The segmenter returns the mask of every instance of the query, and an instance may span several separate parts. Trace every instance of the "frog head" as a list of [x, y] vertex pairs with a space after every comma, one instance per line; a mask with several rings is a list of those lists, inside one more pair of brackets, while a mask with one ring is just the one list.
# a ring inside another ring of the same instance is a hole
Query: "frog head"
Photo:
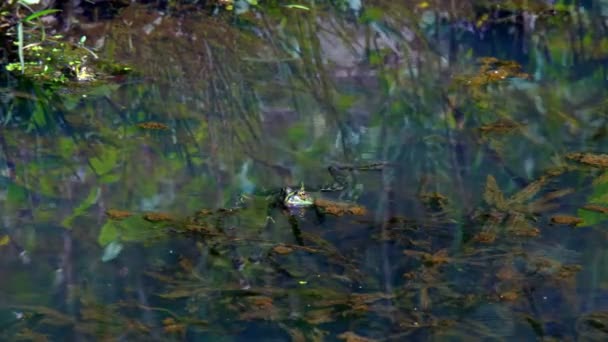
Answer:
[[302, 207], [306, 207], [314, 205], [314, 200], [310, 194], [306, 192], [303, 185], [302, 185], [300, 189], [296, 189], [286, 188], [285, 191], [284, 206], [294, 208]]

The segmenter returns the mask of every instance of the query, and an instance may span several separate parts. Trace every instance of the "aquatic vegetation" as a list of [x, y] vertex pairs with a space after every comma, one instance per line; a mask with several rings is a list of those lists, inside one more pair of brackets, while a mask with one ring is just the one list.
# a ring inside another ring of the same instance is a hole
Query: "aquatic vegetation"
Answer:
[[[608, 50], [602, 34], [606, 6], [596, 1], [578, 6], [555, 2], [464, 2], [456, 7], [450, 2], [327, 1], [304, 4], [244, 1], [84, 2], [68, 13], [52, 13], [67, 27], [60, 38], [49, 25], [43, 39], [38, 26], [24, 32], [23, 47], [12, 46], [0, 91], [0, 211], [4, 215], [0, 239], [0, 339], [253, 340], [257, 338], [304, 341], [597, 339], [605, 338], [606, 256], [607, 187], [606, 90], [602, 59]], [[25, 11], [0, 14], [0, 33], [16, 31], [14, 19], [26, 18]]]

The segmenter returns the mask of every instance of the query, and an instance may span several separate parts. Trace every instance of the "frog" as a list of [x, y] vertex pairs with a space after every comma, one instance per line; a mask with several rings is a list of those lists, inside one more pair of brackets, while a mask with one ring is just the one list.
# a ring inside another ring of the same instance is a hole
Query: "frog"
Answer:
[[288, 187], [283, 190], [284, 194], [283, 201], [283, 205], [288, 208], [301, 208], [310, 207], [314, 205], [314, 199], [312, 195], [306, 191], [302, 183], [300, 189], [293, 189], [290, 187]]

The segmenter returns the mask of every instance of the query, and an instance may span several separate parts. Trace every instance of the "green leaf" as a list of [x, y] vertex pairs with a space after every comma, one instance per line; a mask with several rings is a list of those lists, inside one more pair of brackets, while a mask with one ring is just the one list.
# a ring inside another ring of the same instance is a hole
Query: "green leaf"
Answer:
[[139, 216], [134, 215], [123, 220], [119, 221], [108, 220], [102, 227], [98, 236], [98, 242], [101, 246], [105, 246], [113, 241], [130, 242], [141, 242], [155, 238], [161, 237], [165, 232], [164, 228], [169, 224], [165, 222], [152, 223]]
[[608, 215], [582, 208], [577, 210], [577, 214], [576, 216], [581, 218], [584, 221], [577, 226], [579, 227], [584, 227], [593, 226], [605, 221], [608, 219]]
[[96, 204], [101, 194], [101, 189], [98, 187], [92, 189], [87, 197], [78, 207], [74, 209], [73, 213], [70, 216], [63, 220], [62, 225], [66, 228], [71, 229], [74, 219], [85, 214], [87, 210], [95, 204]]
[[112, 242], [118, 240], [120, 235], [119, 234], [119, 229], [117, 226], [115, 221], [108, 220], [102, 227], [98, 236], [98, 243], [102, 246], [106, 246]]
[[295, 9], [299, 9], [308, 11], [311, 9], [308, 7], [303, 5], [295, 4], [288, 4], [290, 5], [285, 5], [286, 8]]
[[23, 22], [29, 22], [37, 18], [48, 15], [54, 13], [59, 12], [62, 10], [54, 9], [45, 9], [47, 10], [43, 10], [35, 12], [23, 19]]
[[113, 173], [109, 173], [100, 177], [99, 181], [104, 184], [107, 184], [114, 183], [121, 179], [121, 176], [118, 174]]
[[101, 176], [106, 174], [113, 170], [117, 163], [118, 159], [118, 153], [116, 149], [111, 147], [105, 147], [100, 155], [96, 157], [90, 158], [90, 163], [96, 173]]

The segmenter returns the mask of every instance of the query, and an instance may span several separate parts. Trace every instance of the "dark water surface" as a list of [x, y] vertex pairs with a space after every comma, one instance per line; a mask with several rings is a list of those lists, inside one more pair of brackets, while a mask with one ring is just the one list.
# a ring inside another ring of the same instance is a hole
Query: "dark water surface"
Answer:
[[[245, 6], [243, 13], [187, 2], [160, 10], [154, 5], [129, 5], [91, 22], [89, 8], [65, 34], [77, 40], [86, 35], [86, 44], [102, 58], [132, 66], [133, 73], [100, 82], [82, 80], [51, 88], [3, 72], [0, 152], [0, 340], [114, 340], [263, 341], [538, 340], [608, 340], [608, 226], [608, 162], [607, 115], [608, 6], [603, 0], [580, 3], [532, 1], [525, 6], [506, 2], [501, 9], [482, 2], [437, 5], [433, 2], [363, 1], [306, 2], [303, 8], [280, 2]], [[284, 208], [278, 195], [283, 187], [304, 185], [315, 199], [315, 206], [296, 210]], [[341, 185], [341, 191], [315, 192], [326, 184]]]

